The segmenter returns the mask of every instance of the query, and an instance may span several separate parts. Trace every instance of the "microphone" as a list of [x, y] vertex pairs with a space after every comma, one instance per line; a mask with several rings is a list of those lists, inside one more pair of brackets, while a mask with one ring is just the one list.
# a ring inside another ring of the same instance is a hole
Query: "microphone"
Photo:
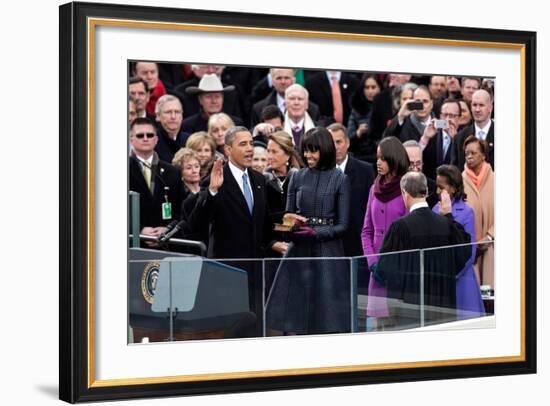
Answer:
[[175, 227], [177, 226], [178, 222], [178, 220], [173, 220], [173, 221], [169, 223], [166, 227], [167, 230], [159, 236], [159, 239], [162, 238]]
[[[169, 230], [158, 237], [158, 241], [162, 243], [166, 242], [171, 238], [185, 226], [186, 222], [185, 220], [182, 220], [176, 223], [171, 230]], [[174, 220], [173, 222], [169, 224], [171, 224], [175, 222]]]

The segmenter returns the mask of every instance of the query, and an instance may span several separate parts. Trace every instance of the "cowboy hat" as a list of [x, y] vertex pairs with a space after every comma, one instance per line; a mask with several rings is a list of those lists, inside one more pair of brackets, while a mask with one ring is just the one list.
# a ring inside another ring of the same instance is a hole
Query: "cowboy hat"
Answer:
[[226, 92], [233, 91], [236, 87], [232, 85], [223, 87], [222, 83], [218, 76], [214, 74], [205, 74], [200, 81], [198, 86], [190, 86], [185, 89], [186, 93], [194, 95], [195, 94], [209, 93], [216, 92]]

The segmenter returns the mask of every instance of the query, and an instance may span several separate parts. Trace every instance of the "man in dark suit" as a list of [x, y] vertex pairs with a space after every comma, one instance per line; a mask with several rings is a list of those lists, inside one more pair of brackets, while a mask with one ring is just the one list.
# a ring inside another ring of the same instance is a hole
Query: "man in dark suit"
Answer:
[[[243, 127], [233, 127], [225, 135], [225, 150], [229, 162], [223, 167], [223, 160], [217, 160], [214, 164], [210, 178], [209, 189], [201, 192], [196, 206], [191, 216], [196, 220], [206, 219], [211, 227], [208, 251], [210, 258], [258, 258], [263, 257], [266, 251], [266, 247], [263, 243], [267, 241], [266, 224], [265, 178], [260, 174], [250, 169], [252, 164], [253, 152], [253, 139], [249, 131]], [[252, 196], [251, 208], [247, 200], [248, 193]], [[245, 174], [247, 181], [243, 181]]]
[[350, 141], [347, 135], [347, 129], [342, 125], [338, 123], [334, 123], [327, 127], [331, 134], [336, 148], [336, 165], [347, 175], [351, 189], [350, 198], [350, 213], [349, 226], [343, 237], [344, 241], [344, 250], [346, 256], [362, 256], [363, 252], [361, 240], [361, 231], [363, 226], [365, 213], [368, 200], [369, 191], [374, 180], [374, 171], [371, 164], [356, 159], [348, 153]]
[[442, 105], [439, 120], [432, 119], [426, 127], [422, 136], [419, 141], [419, 143], [423, 149], [423, 172], [428, 178], [435, 179], [437, 166], [446, 164], [450, 164], [453, 147], [453, 141], [457, 133], [458, 125], [461, 109], [460, 103], [456, 100], [450, 99], [446, 99]]
[[[137, 118], [132, 122], [130, 130], [130, 142], [132, 149], [129, 161], [129, 189], [140, 194], [140, 234], [158, 237], [167, 230], [165, 225], [179, 218], [182, 195], [181, 175], [177, 169], [166, 162], [159, 160], [158, 156], [154, 150], [158, 140], [157, 134], [153, 122], [146, 118]], [[149, 247], [155, 243], [148, 242]]]
[[[191, 228], [209, 227], [208, 257], [230, 259], [263, 258], [269, 249], [267, 245], [270, 240], [271, 226], [266, 200], [265, 177], [251, 169], [253, 154], [253, 137], [245, 127], [233, 127], [225, 134], [225, 152], [228, 158], [227, 164], [223, 167], [223, 160], [215, 161], [211, 174], [208, 189], [201, 192], [196, 205], [189, 219]], [[261, 267], [250, 261], [238, 264], [249, 273], [249, 297], [251, 309], [255, 312], [258, 319], [256, 332], [261, 333], [262, 294]], [[235, 262], [228, 264], [236, 266]]]
[[[410, 213], [392, 223], [383, 240], [380, 253], [392, 253], [387, 255], [381, 255], [378, 263], [373, 267], [374, 277], [386, 284], [388, 291], [388, 306], [398, 329], [434, 324], [456, 320], [456, 274], [461, 271], [471, 255], [471, 247], [465, 244], [470, 242], [470, 235], [453, 219], [450, 196], [446, 191], [441, 191], [441, 203], [440, 214], [435, 213], [429, 208], [425, 199], [427, 192], [426, 176], [419, 172], [408, 172], [402, 178], [400, 184], [405, 205]], [[446, 247], [439, 249], [431, 249], [436, 247]]]
[[351, 111], [349, 100], [359, 85], [359, 81], [354, 74], [338, 71], [328, 71], [317, 73], [306, 81], [305, 86], [309, 93], [309, 99], [319, 106], [320, 113], [320, 117], [317, 121], [324, 125], [328, 125], [335, 122], [346, 125]]
[[[426, 86], [421, 85], [413, 92], [413, 99], [408, 100], [402, 104], [398, 112], [384, 132], [383, 137], [394, 136], [398, 138], [403, 142], [410, 140], [419, 141], [426, 127], [431, 121], [433, 104], [431, 94]], [[421, 103], [423, 108], [412, 110], [412, 103]]]
[[155, 108], [158, 126], [157, 132], [158, 138], [158, 142], [155, 149], [161, 160], [171, 163], [174, 156], [180, 148], [184, 147], [189, 134], [182, 131], [183, 112], [181, 103], [177, 97], [168, 94], [160, 97], [157, 102]]
[[[286, 111], [285, 98], [285, 92], [288, 87], [295, 83], [295, 69], [279, 68], [270, 68], [270, 74], [273, 90], [270, 91], [268, 95], [253, 105], [251, 116], [251, 128], [254, 128], [257, 124], [261, 122], [261, 115], [262, 111], [266, 106], [271, 105], [277, 106], [284, 116]], [[309, 101], [307, 109], [309, 115], [315, 122], [319, 116], [319, 108], [316, 104]]]
[[486, 89], [481, 89], [474, 92], [472, 99], [472, 103], [471, 107], [474, 123], [460, 131], [456, 136], [454, 140], [454, 146], [451, 158], [451, 164], [455, 165], [462, 171], [464, 168], [465, 159], [464, 150], [464, 142], [469, 135], [474, 135], [479, 139], [486, 141], [488, 145], [487, 163], [490, 163], [493, 170], [495, 169], [494, 162], [494, 123], [491, 118], [491, 114], [493, 110], [493, 97]]

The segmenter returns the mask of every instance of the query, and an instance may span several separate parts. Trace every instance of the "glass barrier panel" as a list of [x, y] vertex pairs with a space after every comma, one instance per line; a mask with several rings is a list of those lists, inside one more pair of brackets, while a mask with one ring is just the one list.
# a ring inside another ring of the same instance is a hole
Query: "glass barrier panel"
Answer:
[[132, 343], [149, 342], [256, 337], [263, 337], [263, 260], [217, 260], [170, 252], [131, 248], [131, 258], [146, 255], [148, 259], [131, 259], [129, 269], [129, 335]]
[[352, 271], [350, 258], [285, 258], [281, 259], [265, 259], [264, 268], [265, 279], [270, 281], [266, 287], [265, 314], [265, 326], [266, 336], [348, 333], [352, 332], [354, 315], [352, 304]]
[[[396, 331], [437, 326], [441, 328], [467, 328], [473, 325], [459, 323], [494, 315], [495, 285], [479, 286], [479, 276], [488, 271], [485, 255], [491, 252], [494, 242], [489, 243], [385, 253], [367, 257], [341, 258], [213, 259], [188, 254], [145, 248], [130, 248], [128, 272], [128, 342], [132, 343], [293, 335]], [[492, 327], [490, 323], [476, 323], [481, 327]]]
[[[492, 327], [495, 321], [468, 323], [463, 321], [481, 318], [493, 314], [494, 289], [484, 290], [480, 287], [477, 274], [477, 264], [482, 258], [478, 251], [488, 252], [478, 247], [490, 244], [467, 244], [456, 246], [386, 253], [375, 256], [354, 258], [355, 268], [369, 274], [369, 283], [366, 295], [358, 288], [356, 309], [358, 330], [370, 332], [404, 330], [437, 326], [443, 329], [448, 328]], [[486, 311], [488, 302], [491, 308]]]

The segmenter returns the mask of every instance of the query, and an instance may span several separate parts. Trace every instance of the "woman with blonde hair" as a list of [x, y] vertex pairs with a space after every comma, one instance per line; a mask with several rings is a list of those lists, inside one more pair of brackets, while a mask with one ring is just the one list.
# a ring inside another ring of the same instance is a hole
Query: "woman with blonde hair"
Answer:
[[224, 113], [217, 113], [211, 115], [208, 121], [208, 134], [214, 139], [216, 146], [216, 158], [225, 158], [224, 145], [225, 147], [225, 134], [230, 128], [235, 126], [234, 122], [230, 116]]
[[209, 175], [215, 158], [216, 145], [214, 139], [204, 131], [200, 131], [192, 134], [187, 140], [185, 147], [194, 150], [197, 154], [201, 169], [200, 172], [201, 180]]
[[183, 198], [185, 199], [189, 194], [197, 194], [200, 190], [200, 163], [196, 152], [189, 148], [182, 148], [176, 152], [172, 161], [172, 165], [180, 171], [184, 190]]

